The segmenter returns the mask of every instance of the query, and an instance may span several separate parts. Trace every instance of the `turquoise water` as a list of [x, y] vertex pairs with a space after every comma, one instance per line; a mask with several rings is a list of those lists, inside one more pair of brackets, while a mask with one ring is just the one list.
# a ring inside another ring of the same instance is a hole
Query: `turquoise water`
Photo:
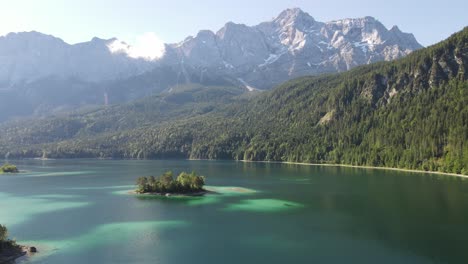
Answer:
[[[29, 259], [23, 259], [20, 263], [205, 263], [466, 263], [468, 256], [468, 181], [458, 177], [391, 171], [351, 168], [212, 161], [122, 161], [100, 160], [27, 160], [14, 162], [23, 172], [17, 175], [0, 175], [0, 223], [8, 226], [11, 236], [20, 243], [37, 246], [41, 252]], [[208, 188], [217, 193], [201, 197], [155, 197], [129, 194], [135, 179], [139, 176], [160, 174], [168, 169], [177, 172], [194, 170], [207, 177]]]

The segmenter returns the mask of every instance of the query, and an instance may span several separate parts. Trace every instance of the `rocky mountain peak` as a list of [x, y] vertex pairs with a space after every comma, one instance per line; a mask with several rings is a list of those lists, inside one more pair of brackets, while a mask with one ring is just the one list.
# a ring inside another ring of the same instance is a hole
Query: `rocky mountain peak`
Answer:
[[303, 29], [303, 28], [312, 26], [315, 22], [314, 18], [307, 13], [303, 11], [299, 8], [293, 8], [291, 9], [287, 9], [280, 13], [272, 22], [283, 28], [286, 27], [297, 27]]
[[210, 39], [215, 37], [215, 35], [212, 31], [208, 30], [202, 30], [198, 32], [197, 37], [197, 38], [201, 38], [205, 39], [206, 38]]
[[374, 32], [381, 33], [387, 31], [384, 25], [379, 21], [373, 17], [368, 16], [361, 18], [349, 18], [328, 22], [328, 27], [334, 30], [340, 30], [343, 34], [347, 34], [349, 32], [354, 32], [358, 31], [363, 32]]
[[311, 16], [306, 12], [299, 8], [289, 8], [291, 9], [287, 9], [281, 12], [273, 21], [277, 22], [281, 22], [292, 21], [303, 19], [312, 19], [313, 21], [313, 17]]
[[[117, 38], [104, 39], [97, 37], [93, 37], [90, 42], [93, 43], [98, 44], [102, 44], [106, 45], [115, 41], [120, 41]], [[121, 42], [125, 43], [126, 42], [122, 41]], [[90, 43], [88, 42], [83, 42], [86, 43]]]
[[5, 36], [0, 36], [0, 41], [5, 44], [6, 43], [10, 43], [13, 45], [32, 45], [36, 46], [41, 44], [48, 45], [46, 44], [62, 45], [66, 44], [62, 39], [54, 37], [55, 36], [45, 34], [35, 31], [31, 31], [27, 32], [15, 32], [9, 33]]
[[227, 22], [224, 27], [219, 30], [216, 34], [219, 38], [223, 39], [230, 36], [242, 34], [248, 32], [251, 28], [243, 24], [239, 24], [232, 22]]
[[401, 33], [401, 31], [397, 25], [395, 25], [389, 30], [392, 32], [396, 32]]

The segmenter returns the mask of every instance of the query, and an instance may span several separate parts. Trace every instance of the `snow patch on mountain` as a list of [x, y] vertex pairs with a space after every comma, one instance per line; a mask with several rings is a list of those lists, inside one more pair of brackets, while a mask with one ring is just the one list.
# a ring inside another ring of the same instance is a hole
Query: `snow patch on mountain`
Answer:
[[260, 67], [264, 67], [275, 62], [283, 55], [288, 51], [283, 51], [278, 54], [270, 54], [268, 58], [266, 59], [264, 63], [257, 65]]
[[260, 90], [251, 86], [246, 82], [243, 79], [239, 78], [238, 77], [238, 81], [240, 81], [245, 87], [249, 92], [254, 92], [252, 91]]

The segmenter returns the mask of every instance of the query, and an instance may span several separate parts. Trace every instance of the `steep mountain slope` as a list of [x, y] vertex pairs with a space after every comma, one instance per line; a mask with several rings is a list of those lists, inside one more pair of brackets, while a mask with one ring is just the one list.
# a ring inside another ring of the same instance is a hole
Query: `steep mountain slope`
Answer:
[[[46, 119], [34, 120], [21, 120], [0, 125], [2, 133], [0, 145], [9, 145], [14, 142], [19, 145], [30, 145], [40, 142], [53, 142], [76, 137], [91, 137], [99, 134], [132, 129], [138, 127], [150, 127], [175, 120], [188, 118], [201, 115], [221, 109], [227, 104], [237, 101], [244, 101], [248, 99], [243, 93], [243, 88], [224, 86], [204, 86], [196, 84], [179, 86], [169, 93], [151, 96], [125, 104], [113, 105], [105, 107], [92, 107], [65, 114], [60, 114]], [[256, 94], [251, 92], [250, 97]]]
[[[360, 67], [344, 73], [300, 78], [286, 83], [270, 92], [261, 93], [247, 101], [226, 101], [226, 107], [219, 106], [212, 111], [181, 115], [175, 120], [133, 128], [129, 126], [116, 129], [111, 125], [93, 135], [81, 136], [82, 127], [70, 133], [69, 126], [77, 122], [86, 123], [89, 115], [77, 115], [70, 119], [47, 119], [29, 124], [5, 125], [0, 128], [0, 153], [14, 157], [32, 157], [41, 155], [44, 150], [52, 157], [182, 158], [233, 159], [333, 163], [380, 166], [432, 170], [468, 174], [468, 27], [444, 41], [431, 47], [415, 52], [407, 57], [394, 62], [378, 63]], [[105, 124], [109, 117], [105, 114], [92, 121], [96, 124]], [[127, 110], [123, 110], [120, 117], [125, 118]], [[144, 123], [147, 116], [136, 124]]]
[[76, 108], [124, 102], [169, 90], [175, 86], [193, 83], [207, 85], [236, 86], [243, 87], [246, 92], [257, 89], [269, 89], [280, 83], [299, 76], [346, 71], [356, 66], [383, 60], [392, 60], [404, 56], [421, 47], [412, 34], [402, 33], [397, 27], [387, 30], [382, 24], [372, 17], [339, 20], [325, 23], [316, 21], [308, 14], [299, 9], [287, 9], [274, 19], [251, 27], [230, 22], [216, 33], [205, 30], [201, 31], [194, 37], [189, 37], [180, 43], [163, 45], [164, 53], [155, 58], [137, 57], [130, 52], [132, 47], [117, 39], [106, 40], [95, 38], [88, 42], [70, 45], [55, 37], [35, 32], [12, 33], [0, 38], [0, 121], [28, 115], [43, 116]]

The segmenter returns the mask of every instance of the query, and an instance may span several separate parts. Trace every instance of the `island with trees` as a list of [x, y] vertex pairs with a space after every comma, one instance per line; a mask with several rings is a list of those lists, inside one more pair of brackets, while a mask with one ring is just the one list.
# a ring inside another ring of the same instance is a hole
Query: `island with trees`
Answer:
[[18, 173], [19, 171], [17, 167], [17, 166], [10, 164], [7, 163], [0, 167], [0, 174], [5, 173]]
[[153, 176], [145, 177], [141, 177], [137, 179], [137, 189], [135, 192], [139, 194], [149, 194], [169, 196], [173, 195], [190, 196], [196, 196], [203, 195], [208, 192], [203, 188], [205, 183], [205, 177], [197, 175], [195, 172], [190, 173], [184, 172], [180, 173], [175, 179], [173, 173], [169, 171], [165, 173], [158, 177]]
[[14, 263], [14, 260], [27, 254], [28, 253], [36, 253], [37, 251], [36, 247], [31, 247], [21, 246], [17, 244], [15, 240], [8, 239], [8, 231], [5, 226], [0, 224], [0, 263]]

